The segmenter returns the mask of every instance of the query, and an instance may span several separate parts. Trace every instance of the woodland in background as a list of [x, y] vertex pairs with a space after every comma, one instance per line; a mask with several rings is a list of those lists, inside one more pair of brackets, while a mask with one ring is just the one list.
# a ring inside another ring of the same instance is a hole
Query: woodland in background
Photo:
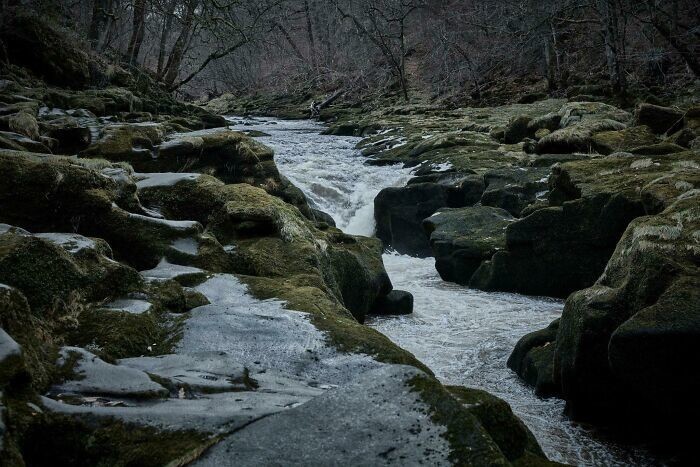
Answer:
[[143, 66], [170, 90], [185, 98], [209, 98], [228, 91], [235, 94], [329, 92], [339, 89], [366, 91], [393, 89], [408, 100], [414, 94], [450, 98], [460, 102], [488, 101], [494, 90], [542, 82], [542, 91], [555, 95], [572, 85], [603, 83], [613, 95], [648, 89], [680, 87], [700, 74], [700, 3], [693, 0], [229, 0], [39, 0], [29, 1], [5, 0], [3, 9], [18, 3], [31, 6], [38, 13], [73, 31], [79, 40], [115, 62]]

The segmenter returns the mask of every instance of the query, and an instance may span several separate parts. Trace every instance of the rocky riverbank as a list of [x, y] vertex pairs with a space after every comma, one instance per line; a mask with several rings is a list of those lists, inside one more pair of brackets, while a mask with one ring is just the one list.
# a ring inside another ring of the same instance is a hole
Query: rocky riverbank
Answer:
[[606, 425], [635, 426], [635, 430], [671, 446], [674, 453], [688, 452], [689, 442], [679, 430], [697, 384], [683, 375], [698, 362], [698, 354], [688, 342], [698, 338], [700, 307], [695, 292], [699, 275], [697, 228], [700, 180], [700, 112], [696, 98], [681, 100], [671, 107], [642, 103], [627, 109], [583, 96], [479, 109], [446, 109], [428, 105], [400, 105], [364, 113], [339, 112], [328, 133], [364, 136], [359, 145], [371, 165], [398, 164], [416, 168], [407, 186], [384, 189], [375, 200], [376, 235], [389, 247], [405, 254], [435, 256], [438, 271], [444, 279], [482, 289], [568, 298], [562, 319], [548, 328], [522, 338], [508, 364], [542, 395], [566, 398], [572, 417]]
[[376, 331], [361, 325], [367, 313], [410, 312], [410, 294], [393, 290], [381, 260], [381, 244], [377, 239], [348, 235], [328, 224], [326, 216], [309, 208], [304, 195], [277, 171], [272, 151], [246, 135], [228, 129], [226, 120], [214, 113], [173, 100], [143, 73], [110, 65], [76, 47], [64, 34], [33, 15], [21, 14], [1, 33], [12, 62], [0, 75], [0, 166], [4, 180], [0, 187], [0, 465], [258, 465], [262, 463], [323, 464], [419, 463], [473, 465], [550, 465], [531, 434], [502, 401], [481, 391], [441, 385], [421, 362]]

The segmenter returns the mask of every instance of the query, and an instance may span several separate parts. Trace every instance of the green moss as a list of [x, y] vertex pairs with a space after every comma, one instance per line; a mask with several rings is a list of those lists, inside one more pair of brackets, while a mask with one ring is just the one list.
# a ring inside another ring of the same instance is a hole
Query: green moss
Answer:
[[547, 466], [559, 465], [546, 459], [533, 436], [520, 420], [513, 415], [507, 403], [483, 391], [453, 386], [446, 388], [432, 377], [417, 375], [408, 382], [414, 392], [418, 392], [422, 400], [428, 405], [430, 417], [434, 423], [445, 426], [446, 431], [443, 435], [449, 443], [451, 448], [450, 460], [456, 465], [472, 466], [489, 465]]
[[110, 466], [144, 466], [184, 465], [197, 458], [210, 446], [216, 442], [218, 438], [191, 431], [160, 431], [154, 428], [133, 425], [111, 420], [96, 421], [56, 414], [45, 414], [34, 418], [31, 424], [21, 437], [19, 444], [22, 454], [27, 466], [67, 465], [91, 467]]
[[497, 446], [477, 419], [435, 379], [431, 377], [418, 375], [411, 379], [408, 383], [412, 390], [418, 393], [423, 402], [428, 405], [430, 418], [436, 424], [444, 426], [447, 431], [442, 435], [449, 443], [451, 450], [449, 458], [456, 465], [483, 466], [508, 465], [507, 461]]
[[448, 386], [447, 389], [478, 419], [506, 457], [512, 462], [517, 460], [524, 456], [530, 455], [543, 458], [544, 454], [538, 444], [534, 436], [519, 418], [515, 416], [507, 402], [492, 395], [485, 391], [461, 386]]
[[187, 315], [181, 315], [174, 318], [165, 311], [157, 308], [138, 314], [100, 309], [96, 306], [89, 306], [78, 317], [78, 327], [66, 335], [66, 344], [82, 347], [86, 347], [106, 361], [113, 361], [117, 359], [147, 355], [155, 356], [171, 353], [182, 335], [182, 327]]
[[647, 126], [634, 126], [622, 130], [597, 133], [593, 137], [593, 141], [595, 149], [602, 154], [609, 154], [620, 151], [629, 151], [633, 148], [641, 146], [651, 145], [657, 142], [657, 138]]
[[342, 352], [368, 354], [382, 362], [409, 365], [419, 368], [427, 373], [432, 374], [430, 370], [407, 351], [399, 347], [378, 331], [358, 323], [339, 301], [333, 299], [324, 283], [316, 276], [300, 276], [289, 278], [283, 280], [259, 277], [241, 276], [241, 280], [249, 286], [252, 294], [260, 299], [276, 298], [286, 302], [285, 307], [291, 310], [309, 313], [311, 322], [320, 330], [326, 333], [328, 343]]

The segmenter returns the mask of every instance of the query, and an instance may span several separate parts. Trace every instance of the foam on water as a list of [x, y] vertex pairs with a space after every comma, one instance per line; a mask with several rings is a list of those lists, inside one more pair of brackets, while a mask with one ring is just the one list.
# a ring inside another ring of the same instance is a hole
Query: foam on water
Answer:
[[[506, 367], [506, 360], [518, 339], [529, 332], [543, 328], [561, 314], [563, 303], [558, 300], [501, 293], [486, 293], [442, 281], [436, 272], [433, 258], [422, 259], [388, 253], [384, 258], [385, 265], [395, 287], [414, 294], [414, 314], [407, 316], [376, 319], [369, 324], [415, 355], [435, 372], [444, 383], [481, 388], [505, 399], [532, 431], [551, 460], [577, 465], [655, 465], [654, 460], [641, 450], [617, 445], [597, 438], [593, 432], [570, 421], [563, 415], [564, 403], [557, 399], [540, 399]], [[305, 193], [315, 207], [330, 214], [342, 230], [353, 234], [372, 235], [374, 231], [373, 199], [384, 187], [404, 185], [411, 171], [396, 166], [386, 167], [368, 166], [355, 146], [361, 138], [320, 135], [323, 126], [312, 121], [246, 120], [230, 117], [238, 130], [259, 130], [271, 135], [257, 139], [275, 149], [275, 159], [280, 171]]]
[[[275, 161], [281, 172], [297, 186], [302, 189], [313, 206], [331, 215], [336, 222], [337, 226], [347, 233], [361, 235], [374, 235], [373, 200], [381, 189], [393, 185], [403, 185], [409, 178], [409, 170], [394, 166], [368, 166], [363, 164], [364, 157], [354, 148], [361, 138], [345, 136], [328, 136], [318, 134], [324, 130], [324, 126], [312, 121], [277, 121], [271, 125], [269, 121], [247, 120], [245, 126], [235, 126], [240, 130], [259, 130], [271, 135], [257, 139], [275, 150]], [[233, 118], [234, 123], [241, 120]]]

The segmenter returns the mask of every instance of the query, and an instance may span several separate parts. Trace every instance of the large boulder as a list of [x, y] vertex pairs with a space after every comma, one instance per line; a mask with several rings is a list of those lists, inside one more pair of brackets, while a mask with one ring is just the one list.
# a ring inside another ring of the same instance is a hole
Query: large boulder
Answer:
[[546, 196], [548, 189], [548, 182], [549, 168], [519, 167], [520, 168], [497, 169], [484, 173], [485, 189], [480, 200], [482, 205], [503, 208], [514, 216], [519, 217], [524, 209], [532, 203]]
[[207, 130], [171, 135], [165, 139], [165, 125], [150, 123], [122, 124], [111, 125], [105, 128], [103, 137], [79, 154], [84, 157], [94, 157], [105, 158], [111, 161], [126, 161], [138, 172], [198, 172], [214, 176], [226, 183], [247, 183], [264, 189], [269, 193], [279, 197], [299, 208], [309, 219], [313, 217], [304, 194], [283, 176], [279, 172], [274, 162], [273, 150], [242, 133], [226, 129]]
[[556, 319], [547, 328], [530, 333], [522, 337], [509, 357], [507, 363], [508, 367], [514, 371], [528, 384], [534, 387], [536, 394], [541, 397], [555, 396], [560, 395], [560, 391], [554, 380], [554, 354], [556, 346], [556, 339], [560, 320]]
[[600, 279], [590, 288], [575, 293], [567, 300], [556, 341], [555, 378], [574, 412], [580, 417], [588, 415], [595, 417], [634, 412], [641, 402], [656, 417], [685, 418], [699, 388], [697, 378], [687, 371], [698, 364], [698, 354], [695, 343], [700, 336], [700, 275], [697, 234], [700, 223], [699, 196], [694, 192], [680, 198], [659, 215], [639, 218], [630, 224]]
[[[170, 260], [217, 271], [226, 269], [227, 258], [218, 242], [203, 232], [202, 226], [194, 221], [168, 221], [156, 213], [144, 210], [136, 196], [136, 185], [127, 169], [103, 161], [87, 160], [0, 150], [0, 164], [7, 181], [0, 186], [0, 201], [4, 209], [0, 212], [0, 222], [24, 228], [34, 233], [49, 232], [76, 232], [86, 236], [105, 239], [111, 247], [115, 257], [138, 269], [147, 269], [156, 266], [164, 256]], [[194, 252], [183, 251], [178, 243], [188, 238], [194, 245]]]
[[0, 283], [5, 283], [20, 290], [28, 299], [33, 309], [49, 313], [68, 306], [73, 301], [85, 300], [96, 301], [135, 290], [142, 280], [134, 270], [111, 259], [111, 251], [106, 243], [74, 234], [62, 234], [56, 233], [32, 235], [24, 230], [0, 224]]
[[648, 126], [642, 125], [640, 126], [629, 127], [622, 130], [601, 132], [592, 136], [593, 146], [597, 152], [607, 155], [617, 152], [629, 152], [641, 146], [648, 146], [657, 143], [658, 139]]
[[535, 295], [565, 297], [571, 292], [592, 284], [601, 273], [627, 223], [644, 212], [642, 204], [619, 196], [600, 196], [592, 199], [583, 199], [567, 202], [560, 206], [543, 208], [516, 222], [511, 223], [506, 229], [506, 249], [496, 252], [490, 260], [483, 263], [471, 279], [470, 286], [484, 290], [500, 290]]
[[312, 281], [326, 290], [349, 310], [357, 320], [362, 321], [378, 299], [389, 293], [392, 287], [381, 260], [381, 243], [376, 239], [346, 235], [337, 229], [326, 226], [325, 230], [319, 230], [294, 207], [256, 187], [244, 184], [226, 184], [211, 176], [192, 174], [143, 174], [139, 186], [139, 196], [148, 207], [158, 210], [171, 219], [193, 219], [200, 222], [213, 234], [229, 253], [232, 271], [257, 277], [284, 278], [294, 277], [307, 282]]
[[658, 106], [653, 104], [643, 103], [636, 110], [636, 122], [640, 125], [647, 125], [654, 133], [661, 134], [667, 133], [671, 134], [679, 129], [683, 126], [684, 113], [678, 110], [671, 108]]
[[33, 14], [22, 11], [9, 11], [0, 33], [0, 39], [5, 45], [7, 57], [12, 63], [24, 66], [31, 70], [38, 76], [53, 84], [74, 88], [86, 87], [90, 82], [90, 61], [87, 53], [76, 45], [77, 41], [70, 39], [66, 32], [60, 31], [46, 20], [37, 14]]
[[41, 132], [58, 142], [53, 153], [70, 155], [75, 154], [87, 148], [92, 141], [91, 123], [96, 122], [91, 117], [83, 118], [78, 118], [68, 115], [51, 118], [43, 118], [40, 123]]
[[475, 272], [469, 285], [486, 290], [501, 290], [537, 295], [565, 297], [572, 292], [592, 285], [602, 272], [629, 222], [640, 215], [662, 211], [677, 196], [692, 189], [700, 184], [697, 173], [698, 155], [691, 151], [680, 153], [650, 157], [618, 155], [570, 162], [553, 167], [550, 179], [549, 207], [536, 210], [524, 218], [510, 224], [506, 230], [506, 249], [498, 252]]
[[385, 247], [392, 248], [401, 253], [419, 256], [429, 256], [431, 251], [428, 237], [423, 230], [422, 221], [441, 208], [469, 206], [479, 201], [484, 189], [483, 177], [472, 175], [462, 176], [444, 175], [435, 183], [410, 183], [404, 187], [392, 187], [382, 190], [374, 200], [374, 213], [376, 224], [376, 236], [384, 242]]
[[123, 161], [129, 163], [138, 170], [145, 170], [144, 164], [155, 165], [158, 161], [154, 161], [154, 150], [161, 142], [165, 135], [165, 129], [162, 125], [155, 123], [145, 123], [127, 124], [108, 124], [102, 131], [102, 136], [87, 148], [80, 152], [81, 157], [97, 157], [116, 162]]
[[536, 151], [539, 154], [552, 153], [574, 153], [579, 152], [586, 153], [593, 152], [596, 148], [593, 138], [596, 133], [614, 131], [618, 131], [627, 128], [625, 124], [615, 120], [605, 119], [600, 120], [585, 120], [555, 131], [543, 137], [537, 142]]
[[442, 209], [423, 221], [424, 228], [430, 237], [430, 245], [436, 260], [436, 268], [441, 277], [445, 280], [468, 285], [472, 276], [484, 260], [488, 260], [499, 250], [505, 248], [505, 228], [516, 219], [506, 211], [499, 208], [483, 206], [476, 206], [453, 209]]
[[594, 102], [571, 102], [564, 105], [558, 112], [560, 118], [559, 128], [539, 139], [536, 146], [537, 154], [556, 153], [592, 152], [596, 148], [592, 137], [597, 133], [608, 131], [618, 131], [626, 128], [631, 118], [630, 114], [620, 109], [606, 104]]
[[531, 135], [529, 125], [532, 119], [528, 116], [520, 116], [511, 120], [505, 128], [504, 131], [504, 142], [507, 144], [514, 144], [519, 142]]

